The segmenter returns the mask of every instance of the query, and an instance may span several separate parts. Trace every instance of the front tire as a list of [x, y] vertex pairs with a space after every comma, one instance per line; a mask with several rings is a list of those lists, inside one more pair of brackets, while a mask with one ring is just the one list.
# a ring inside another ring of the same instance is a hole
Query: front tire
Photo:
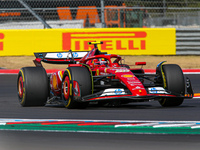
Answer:
[[48, 95], [48, 78], [45, 69], [41, 67], [24, 67], [19, 71], [18, 76], [17, 84], [18, 96], [20, 104], [24, 107], [27, 106], [44, 106], [46, 103]]
[[85, 108], [88, 106], [88, 102], [80, 102], [81, 98], [82, 97], [91, 94], [92, 85], [91, 76], [87, 68], [83, 67], [70, 67], [68, 68], [67, 68], [65, 72], [64, 72], [62, 84], [62, 99], [63, 97], [65, 107], [70, 109], [81, 108]]
[[[164, 73], [163, 80], [164, 88], [172, 92], [172, 94], [180, 95], [184, 96], [185, 94], [185, 81], [184, 76], [182, 70], [179, 65], [173, 64], [167, 64], [162, 66], [163, 72]], [[161, 106], [165, 107], [169, 107], [178, 106], [182, 104], [184, 99], [185, 98], [175, 97], [173, 98], [164, 98], [159, 101], [161, 105]]]

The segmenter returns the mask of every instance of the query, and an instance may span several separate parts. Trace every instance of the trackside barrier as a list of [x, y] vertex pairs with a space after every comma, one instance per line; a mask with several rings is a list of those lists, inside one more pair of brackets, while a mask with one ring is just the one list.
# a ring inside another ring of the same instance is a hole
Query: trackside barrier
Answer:
[[189, 28], [191, 29], [176, 29], [176, 54], [179, 55], [200, 55], [200, 29], [193, 29]]
[[30, 56], [35, 52], [50, 52], [67, 51], [70, 49], [73, 51], [89, 51], [94, 46], [86, 44], [90, 41], [102, 41], [105, 43], [101, 45], [100, 44], [99, 49], [108, 53], [108, 54], [131, 55], [176, 55], [176, 32], [175, 28], [91, 28], [87, 29], [41, 29], [19, 30], [0, 30], [0, 56], [21, 56], [25, 55]]

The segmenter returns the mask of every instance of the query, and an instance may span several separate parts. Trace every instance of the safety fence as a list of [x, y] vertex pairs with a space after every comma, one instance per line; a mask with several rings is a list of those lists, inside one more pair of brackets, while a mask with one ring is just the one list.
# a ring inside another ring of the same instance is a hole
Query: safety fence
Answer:
[[78, 28], [99, 27], [103, 28], [116, 27], [124, 28], [139, 27], [163, 27], [186, 28], [200, 28], [200, 2], [197, 0], [136, 0], [65, 0], [0, 0], [0, 29], [10, 29], [45, 28]]
[[176, 54], [179, 55], [200, 55], [200, 29], [177, 29], [176, 32]]

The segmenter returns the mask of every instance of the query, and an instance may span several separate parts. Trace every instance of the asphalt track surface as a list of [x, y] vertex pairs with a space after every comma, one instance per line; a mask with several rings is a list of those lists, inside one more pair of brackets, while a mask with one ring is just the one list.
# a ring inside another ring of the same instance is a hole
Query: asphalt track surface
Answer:
[[[79, 110], [81, 109], [70, 110], [58, 105], [49, 105], [45, 107], [21, 107], [18, 102], [16, 85], [17, 79], [17, 75], [0, 75], [0, 118], [9, 118], [32, 119], [78, 119], [101, 120], [139, 120], [146, 121], [144, 120], [163, 121], [200, 121], [200, 99], [196, 98], [191, 100], [187, 99], [184, 102], [180, 107], [170, 108], [162, 108], [158, 102], [133, 103], [117, 107], [99, 107], [95, 105], [90, 105], [87, 109]], [[0, 131], [0, 150], [9, 150], [13, 149], [18, 150], [24, 150], [28, 149], [31, 150], [39, 149], [43, 150], [66, 149], [93, 149], [97, 150], [104, 149], [121, 149], [141, 149], [139, 150], [148, 149], [174, 149], [178, 150], [199, 149], [200, 145], [200, 135], [177, 135], [149, 134], [129, 134], [87, 133], [74, 133], [62, 132], [16, 131]], [[200, 85], [199, 74], [192, 75], [187, 75], [191, 80], [193, 87], [194, 93], [200, 93]]]

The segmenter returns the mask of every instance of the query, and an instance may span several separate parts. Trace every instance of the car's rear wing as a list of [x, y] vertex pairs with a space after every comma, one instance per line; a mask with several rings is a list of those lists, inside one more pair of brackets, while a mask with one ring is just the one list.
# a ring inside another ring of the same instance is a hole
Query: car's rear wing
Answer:
[[36, 58], [34, 61], [34, 62], [36, 65], [37, 66], [41, 64], [41, 61], [48, 63], [59, 64], [74, 64], [82, 58], [88, 53], [88, 51], [72, 52], [71, 50], [67, 52], [48, 52], [34, 53], [34, 54]]

